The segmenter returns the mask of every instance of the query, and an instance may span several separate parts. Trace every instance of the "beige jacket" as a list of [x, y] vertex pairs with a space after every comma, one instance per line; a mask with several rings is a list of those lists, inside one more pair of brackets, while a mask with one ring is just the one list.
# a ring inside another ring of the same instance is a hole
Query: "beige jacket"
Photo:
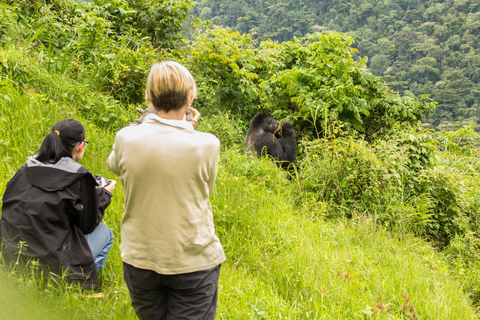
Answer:
[[195, 131], [189, 122], [181, 120], [167, 120], [150, 113], [141, 125], [125, 127], [117, 133], [113, 150], [108, 159], [108, 168], [121, 177], [125, 195], [125, 212], [121, 230], [122, 240], [120, 249], [123, 261], [138, 268], [153, 270], [160, 274], [176, 274], [193, 272], [212, 268], [225, 261], [225, 256], [219, 240], [215, 234], [212, 209], [209, 200], [215, 181], [218, 165], [220, 142], [214, 135]]

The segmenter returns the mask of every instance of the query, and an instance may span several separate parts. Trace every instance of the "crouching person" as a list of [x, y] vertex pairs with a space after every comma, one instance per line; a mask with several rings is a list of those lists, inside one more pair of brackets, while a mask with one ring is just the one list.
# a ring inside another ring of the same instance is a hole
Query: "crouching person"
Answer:
[[71, 118], [56, 123], [49, 134], [45, 137], [37, 155], [29, 157], [26, 164], [22, 166], [8, 183], [3, 197], [2, 216], [0, 220], [1, 251], [6, 265], [19, 262], [24, 264], [32, 260], [38, 261], [38, 271], [47, 276], [51, 272], [60, 275], [64, 274], [68, 280], [79, 284], [86, 289], [98, 289], [99, 285], [97, 271], [104, 268], [108, 253], [113, 243], [113, 234], [110, 228], [101, 222], [105, 210], [111, 202], [112, 193], [115, 187], [115, 180], [105, 187], [99, 186], [91, 172], [79, 164], [89, 143], [85, 139], [85, 130], [81, 123]]

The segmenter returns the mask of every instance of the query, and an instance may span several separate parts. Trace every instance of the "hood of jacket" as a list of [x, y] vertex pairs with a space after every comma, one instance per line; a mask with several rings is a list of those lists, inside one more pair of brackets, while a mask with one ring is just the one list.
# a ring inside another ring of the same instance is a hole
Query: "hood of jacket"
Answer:
[[32, 156], [27, 159], [26, 169], [28, 178], [32, 185], [48, 192], [52, 192], [66, 189], [70, 185], [84, 175], [88, 174], [89, 171], [70, 157], [63, 157], [57, 163], [47, 164], [41, 162], [36, 159], [36, 156]]

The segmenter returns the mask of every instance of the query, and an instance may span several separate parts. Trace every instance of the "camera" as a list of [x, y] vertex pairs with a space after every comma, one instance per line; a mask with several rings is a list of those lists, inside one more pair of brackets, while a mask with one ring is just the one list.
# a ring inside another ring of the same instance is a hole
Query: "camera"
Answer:
[[98, 174], [94, 175], [94, 178], [99, 186], [102, 187], [108, 186], [111, 182], [111, 181], [103, 177], [105, 183], [106, 184], [102, 185], [102, 176]]

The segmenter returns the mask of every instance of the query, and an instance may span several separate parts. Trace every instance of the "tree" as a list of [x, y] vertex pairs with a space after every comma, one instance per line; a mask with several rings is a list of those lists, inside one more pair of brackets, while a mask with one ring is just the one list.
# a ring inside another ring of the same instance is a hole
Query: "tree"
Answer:
[[380, 54], [381, 55], [376, 55], [371, 59], [370, 64], [370, 70], [371, 68], [373, 74], [380, 76], [384, 74], [384, 73], [390, 65], [391, 63], [386, 55]]
[[133, 25], [138, 31], [147, 36], [155, 47], [168, 48], [173, 48], [177, 41], [181, 40], [180, 32], [183, 24], [187, 18], [189, 9], [193, 6], [193, 0], [166, 1], [140, 0], [128, 0], [130, 7], [137, 11], [133, 19]]
[[428, 81], [437, 82], [440, 78], [440, 72], [437, 66], [437, 62], [434, 58], [430, 57], [426, 57], [416, 61], [415, 65], [412, 67], [411, 72], [414, 78], [420, 83], [424, 83]]
[[[275, 1], [271, 0], [244, 0], [235, 2], [243, 8], [243, 13], [230, 27], [241, 32], [253, 32], [255, 38], [260, 41], [268, 39], [281, 42], [292, 41], [294, 37], [299, 38], [306, 34], [330, 30], [347, 33], [355, 38], [357, 43], [351, 45], [359, 49], [356, 59], [366, 56], [370, 59], [369, 65], [374, 74], [382, 74], [389, 87], [404, 95], [404, 90], [412, 90], [416, 94], [430, 94], [438, 99], [443, 98], [448, 99], [447, 95], [438, 93], [435, 85], [451, 67], [460, 70], [465, 75], [466, 85], [471, 86], [466, 92], [473, 90], [473, 86], [480, 81], [480, 72], [476, 57], [480, 51], [480, 0], [452, 0], [444, 1], [396, 0], [380, 1], [372, 0], [356, 1], [338, 0], [334, 1], [294, 0]], [[224, 23], [232, 0], [202, 0], [199, 6], [208, 5], [217, 16], [211, 19], [213, 23]], [[467, 105], [480, 105], [480, 100], [475, 94], [471, 95], [473, 101], [466, 103], [464, 95], [453, 94], [459, 101], [438, 101], [449, 105], [453, 102], [459, 109]], [[451, 123], [462, 123], [454, 118]], [[465, 112], [452, 112], [453, 116]], [[437, 62], [432, 64], [432, 60], [423, 58], [432, 58]]]

